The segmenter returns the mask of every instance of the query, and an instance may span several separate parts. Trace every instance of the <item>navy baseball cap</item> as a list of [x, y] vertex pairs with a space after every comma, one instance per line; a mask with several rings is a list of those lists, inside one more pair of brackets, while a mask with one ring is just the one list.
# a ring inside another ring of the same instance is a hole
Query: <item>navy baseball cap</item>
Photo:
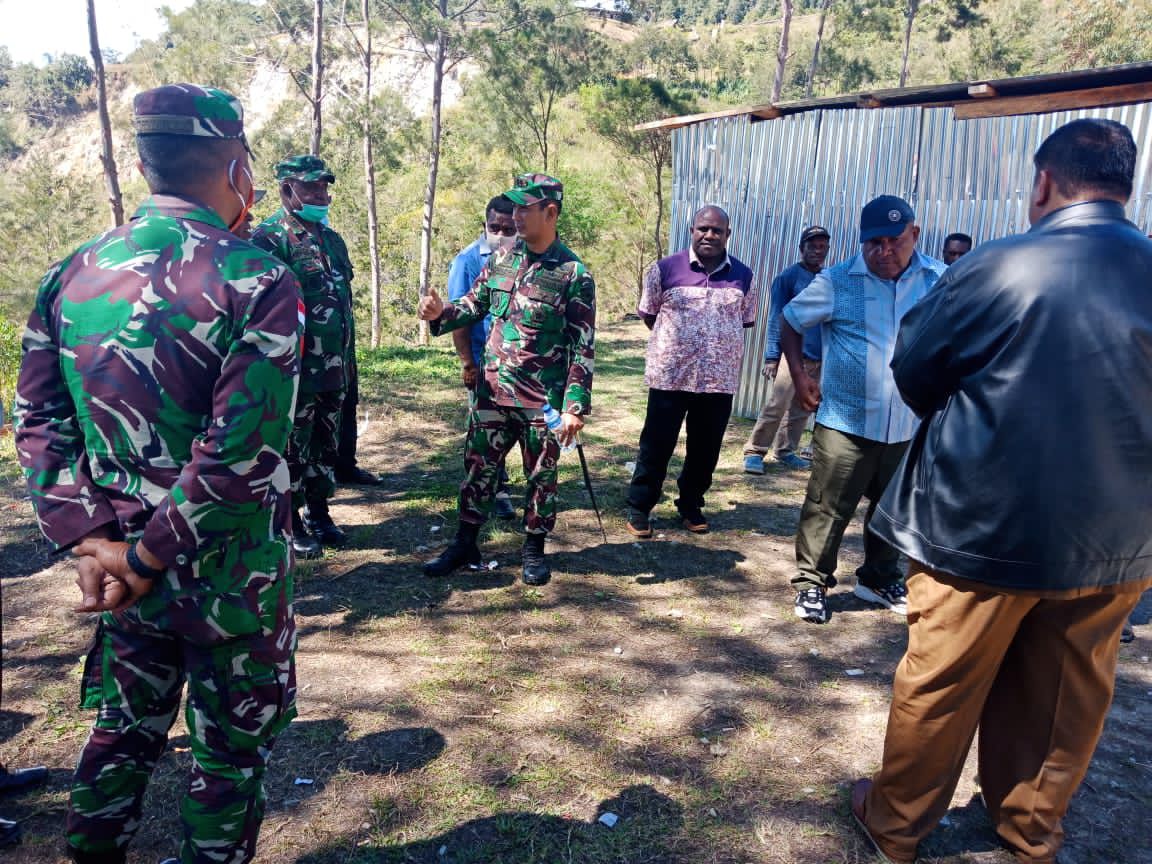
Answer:
[[881, 195], [868, 202], [861, 211], [860, 228], [860, 243], [879, 237], [896, 237], [903, 233], [906, 227], [915, 221], [915, 214], [911, 206], [901, 197], [890, 195]]

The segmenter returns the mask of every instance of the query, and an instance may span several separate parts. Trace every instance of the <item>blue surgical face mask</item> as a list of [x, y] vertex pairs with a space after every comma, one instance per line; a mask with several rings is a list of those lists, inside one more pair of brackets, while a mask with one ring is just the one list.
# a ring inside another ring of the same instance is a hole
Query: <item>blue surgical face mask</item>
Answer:
[[328, 205], [318, 205], [304, 203], [300, 208], [293, 211], [300, 218], [310, 222], [326, 223], [329, 209]]
[[291, 189], [292, 195], [300, 206], [292, 211], [296, 215], [303, 220], [311, 222], [327, 224], [329, 205], [320, 205], [302, 202], [295, 189]]

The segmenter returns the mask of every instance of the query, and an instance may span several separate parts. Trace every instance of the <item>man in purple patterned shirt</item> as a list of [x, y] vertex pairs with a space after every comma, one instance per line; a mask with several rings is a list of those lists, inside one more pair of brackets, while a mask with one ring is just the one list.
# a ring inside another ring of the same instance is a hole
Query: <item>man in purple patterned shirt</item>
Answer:
[[685, 529], [699, 534], [710, 529], [702, 511], [705, 493], [709, 490], [738, 384], [744, 341], [743, 330], [756, 322], [757, 296], [752, 270], [726, 252], [730, 229], [728, 214], [716, 205], [701, 207], [692, 220], [690, 248], [655, 262], [646, 275], [638, 312], [652, 332], [648, 346], [645, 379], [649, 392], [645, 423], [640, 439], [636, 466], [627, 494], [629, 532], [638, 537], [651, 537], [650, 512], [659, 499], [669, 463], [683, 424], [687, 427], [686, 453], [678, 484], [680, 495], [675, 503]]

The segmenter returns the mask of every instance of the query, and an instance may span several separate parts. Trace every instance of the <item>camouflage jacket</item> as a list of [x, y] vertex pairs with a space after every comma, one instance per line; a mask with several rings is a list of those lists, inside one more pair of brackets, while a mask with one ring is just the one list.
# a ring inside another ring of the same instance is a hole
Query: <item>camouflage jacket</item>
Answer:
[[493, 319], [484, 355], [484, 374], [477, 389], [477, 399], [503, 406], [542, 408], [546, 400], [560, 411], [584, 414], [589, 413], [594, 360], [595, 288], [593, 278], [579, 258], [557, 239], [543, 254], [531, 253], [520, 240], [510, 250], [493, 253], [468, 294], [446, 307], [431, 329], [436, 334], [472, 325], [490, 313]]
[[353, 320], [351, 285], [354, 274], [347, 248], [339, 234], [323, 225], [319, 242], [296, 217], [282, 208], [254, 229], [251, 243], [270, 252], [289, 266], [299, 281], [306, 310], [306, 333], [301, 372], [301, 392], [343, 390], [348, 388], [353, 354]]
[[296, 398], [303, 319], [297, 283], [283, 263], [230, 234], [216, 213], [186, 198], [158, 195], [147, 199], [129, 222], [81, 246], [44, 276], [23, 341], [23, 359], [17, 386], [16, 445], [42, 532], [61, 551], [102, 525], [124, 538], [139, 538], [169, 569], [137, 607], [140, 617], [204, 643], [272, 631], [276, 619], [291, 613], [289, 472], [283, 458]]

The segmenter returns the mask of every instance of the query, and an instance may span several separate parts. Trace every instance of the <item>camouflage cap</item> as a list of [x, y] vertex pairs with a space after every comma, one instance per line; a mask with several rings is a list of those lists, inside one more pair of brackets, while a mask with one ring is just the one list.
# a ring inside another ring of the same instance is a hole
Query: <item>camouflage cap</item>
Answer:
[[515, 177], [513, 188], [502, 194], [516, 205], [527, 206], [548, 200], [561, 203], [563, 199], [563, 184], [559, 179], [542, 173], [526, 173]]
[[275, 175], [277, 180], [295, 179], [303, 181], [324, 181], [330, 183], [334, 183], [336, 179], [334, 174], [327, 168], [325, 162], [317, 156], [306, 154], [287, 157], [274, 166]]
[[167, 134], [224, 139], [240, 139], [247, 148], [243, 127], [243, 107], [238, 99], [225, 91], [207, 86], [182, 83], [167, 85], [144, 91], [134, 96], [133, 121], [137, 135]]

